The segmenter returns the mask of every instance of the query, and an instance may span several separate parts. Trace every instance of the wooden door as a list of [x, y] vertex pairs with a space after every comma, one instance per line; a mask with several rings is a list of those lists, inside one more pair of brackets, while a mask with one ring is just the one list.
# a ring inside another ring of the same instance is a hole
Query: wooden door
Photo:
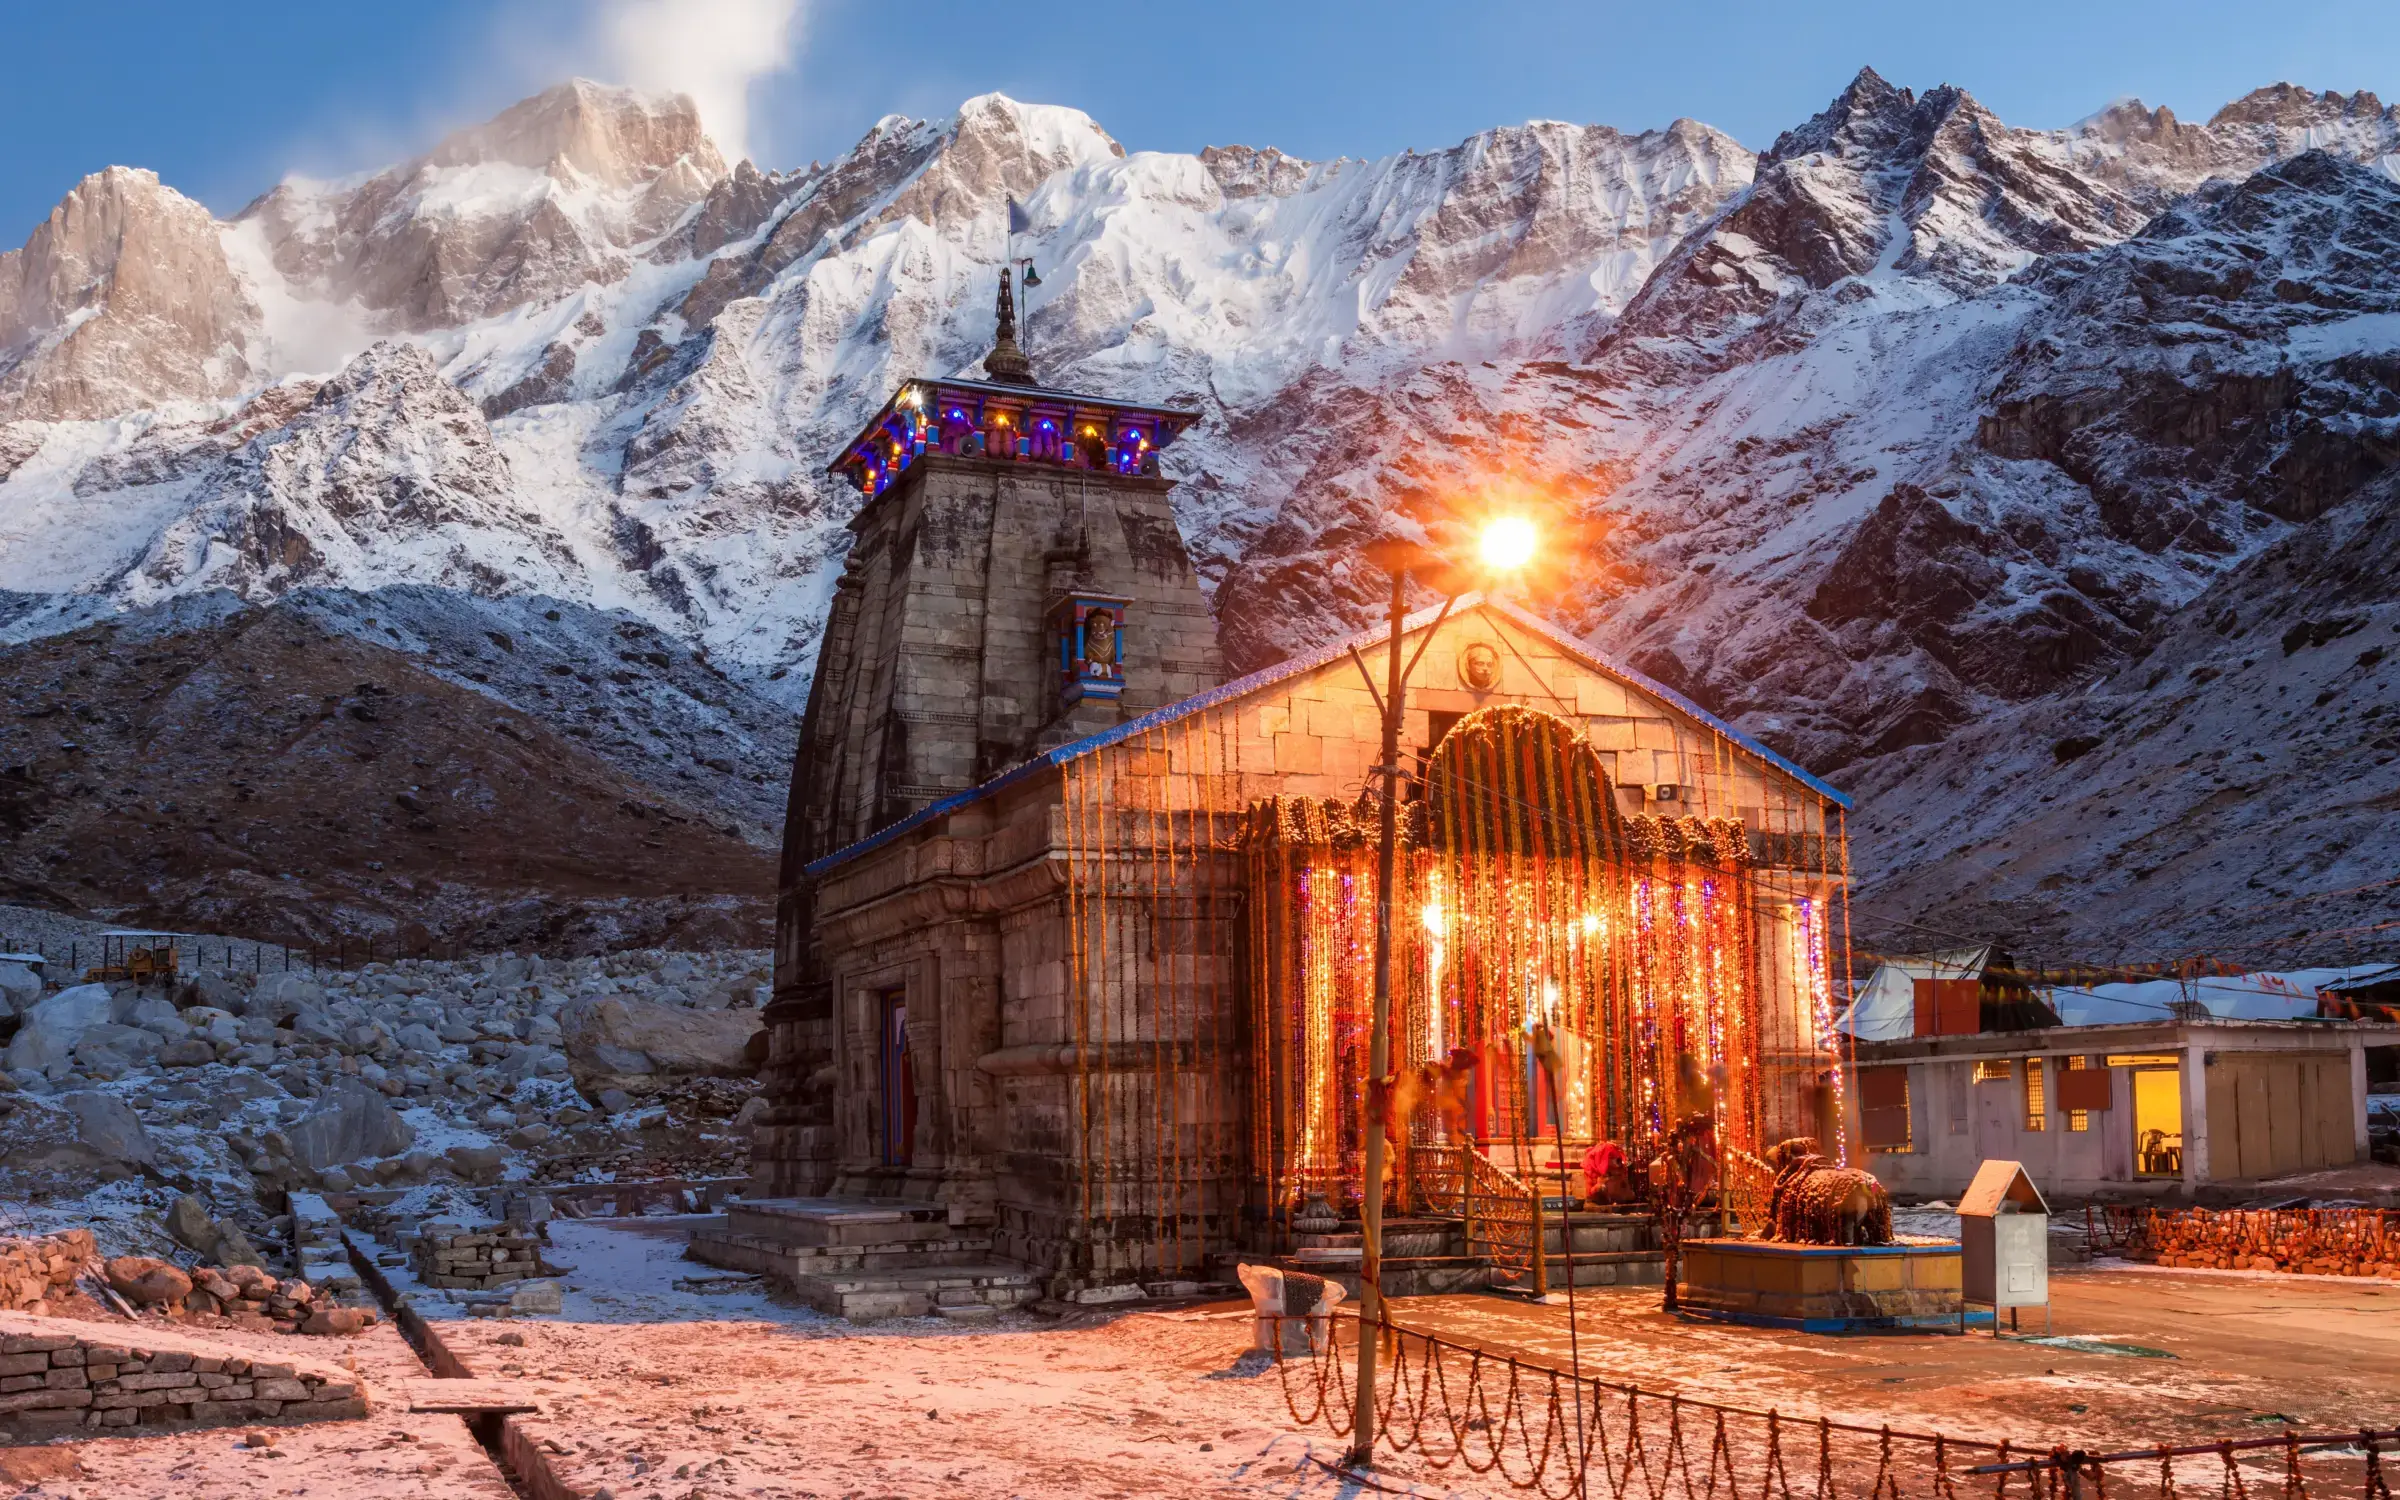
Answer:
[[917, 1103], [917, 1088], [907, 1031], [907, 1009], [904, 991], [892, 991], [882, 996], [881, 1047], [882, 1158], [887, 1166], [905, 1167], [913, 1164]]

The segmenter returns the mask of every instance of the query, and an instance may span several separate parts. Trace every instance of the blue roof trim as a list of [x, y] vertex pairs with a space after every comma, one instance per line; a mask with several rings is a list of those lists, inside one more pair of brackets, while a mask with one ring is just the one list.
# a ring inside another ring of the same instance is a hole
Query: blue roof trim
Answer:
[[[805, 865], [802, 873], [812, 878], [1029, 777], [1184, 718], [1342, 659], [1353, 649], [1388, 638], [1379, 627], [1254, 672], [1032, 758], [975, 787], [949, 795], [868, 836]], [[1622, 679], [1700, 721], [1849, 812], [1852, 800], [1794, 763], [1747, 736], [1676, 691], [1610, 659], [1540, 617], [1502, 600], [1472, 592], [1460, 596], [1451, 607], [1453, 618], [1487, 606], [1599, 671]], [[1426, 628], [1441, 616], [1437, 605], [1405, 617], [1403, 634]]]

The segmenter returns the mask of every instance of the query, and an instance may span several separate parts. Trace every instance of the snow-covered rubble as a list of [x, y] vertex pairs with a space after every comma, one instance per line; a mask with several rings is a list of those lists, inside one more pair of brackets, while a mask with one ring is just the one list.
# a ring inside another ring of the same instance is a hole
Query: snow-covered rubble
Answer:
[[[744, 1045], [767, 995], [765, 954], [640, 952], [562, 961], [510, 954], [452, 963], [409, 960], [348, 971], [203, 974], [172, 990], [71, 983], [24, 1006], [8, 1044], [0, 1103], [9, 1125], [0, 1160], [0, 1199], [36, 1224], [96, 1222], [107, 1250], [161, 1253], [163, 1234], [194, 1250], [238, 1243], [290, 1244], [290, 1224], [268, 1213], [285, 1192], [593, 1180], [714, 1159], [720, 1174], [741, 1169], [741, 1108], [754, 1092]], [[590, 1097], [577, 1090], [577, 1072], [595, 1082]]]

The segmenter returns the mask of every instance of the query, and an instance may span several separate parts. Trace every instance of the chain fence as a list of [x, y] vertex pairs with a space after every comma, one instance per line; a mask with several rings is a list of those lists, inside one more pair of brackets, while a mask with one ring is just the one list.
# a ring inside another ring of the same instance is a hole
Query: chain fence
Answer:
[[435, 942], [412, 943], [389, 936], [338, 938], [325, 947], [299, 947], [247, 940], [154, 935], [104, 941], [100, 939], [45, 940], [0, 930], [0, 961], [12, 957], [38, 960], [54, 982], [78, 983], [89, 971], [123, 965], [130, 948], [163, 945], [174, 948], [176, 975], [188, 979], [202, 974], [243, 975], [289, 972], [310, 974], [354, 972], [376, 963], [393, 963], [405, 959], [448, 961], [485, 956], [482, 950]]
[[[1440, 1472], [1459, 1471], [1553, 1500], [1957, 1500], [1967, 1497], [2103, 1500], [2112, 1493], [2134, 1500], [2303, 1500], [2310, 1496], [2392, 1500], [2387, 1470], [2400, 1428], [2095, 1452], [2058, 1444], [1989, 1442], [1727, 1405], [1556, 1370], [1385, 1323], [1375, 1410], [1375, 1444]], [[1353, 1437], [1358, 1317], [1276, 1319], [1277, 1348], [1308, 1350], [1276, 1361], [1286, 1404], [1295, 1423]]]

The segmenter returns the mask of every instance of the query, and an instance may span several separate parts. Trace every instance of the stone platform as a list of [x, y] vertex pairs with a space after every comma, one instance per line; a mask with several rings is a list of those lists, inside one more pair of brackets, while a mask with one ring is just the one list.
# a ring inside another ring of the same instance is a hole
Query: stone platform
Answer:
[[1826, 1246], [1715, 1238], [1685, 1240], [1677, 1301], [1682, 1311], [1699, 1317], [1818, 1333], [1921, 1327], [1962, 1329], [1969, 1323], [1989, 1324], [1990, 1312], [1967, 1313], [1963, 1300], [1963, 1258], [1960, 1243], [1904, 1237], [1901, 1243], [1878, 1246]]
[[[1530, 1270], [1514, 1271], [1495, 1264], [1481, 1238], [1470, 1246], [1462, 1222], [1453, 1216], [1391, 1217], [1385, 1221], [1383, 1284], [1386, 1296], [1401, 1297], [1500, 1289], [1519, 1292], [1530, 1286]], [[1552, 1289], [1563, 1289], [1571, 1278], [1576, 1286], [1662, 1285], [1664, 1254], [1654, 1248], [1654, 1228], [1648, 1216], [1586, 1211], [1564, 1214], [1553, 1210], [1544, 1223], [1546, 1275]], [[1298, 1234], [1290, 1254], [1237, 1254], [1232, 1260], [1250, 1260], [1318, 1275], [1342, 1284], [1354, 1299], [1359, 1293], [1364, 1237], [1353, 1220], [1334, 1232]]]
[[370, 1408], [360, 1378], [332, 1363], [342, 1346], [331, 1340], [293, 1339], [288, 1354], [276, 1339], [233, 1341], [154, 1323], [85, 1320], [0, 1311], [0, 1445], [14, 1445], [66, 1435], [87, 1436], [265, 1422], [283, 1423], [363, 1418]]
[[766, 1275], [783, 1283], [817, 1310], [857, 1322], [914, 1316], [984, 1317], [1042, 1296], [1042, 1277], [995, 1256], [990, 1238], [962, 1233], [950, 1225], [947, 1207], [908, 1200], [796, 1198], [729, 1202], [724, 1215], [692, 1230], [686, 1255], [705, 1264]]

